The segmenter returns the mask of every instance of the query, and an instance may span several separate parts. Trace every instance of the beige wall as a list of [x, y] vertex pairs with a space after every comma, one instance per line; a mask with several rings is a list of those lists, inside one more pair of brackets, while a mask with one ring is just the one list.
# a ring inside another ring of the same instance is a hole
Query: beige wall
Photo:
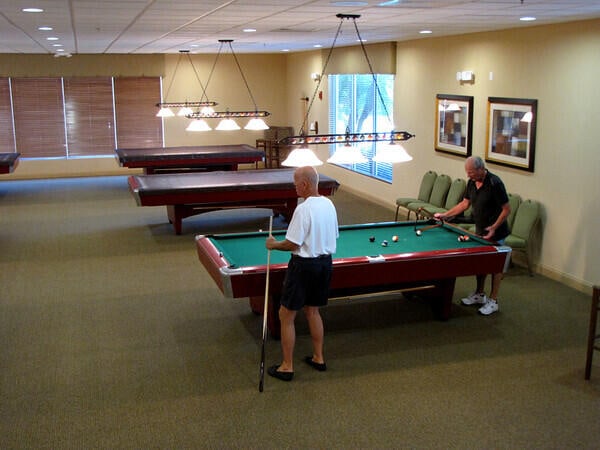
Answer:
[[[434, 101], [436, 93], [474, 95], [473, 154], [485, 155], [487, 100], [488, 96], [534, 98], [538, 100], [536, 159], [534, 174], [489, 163], [489, 169], [502, 177], [509, 191], [541, 202], [544, 206], [544, 240], [538, 271], [583, 290], [600, 281], [600, 245], [596, 235], [600, 221], [596, 212], [600, 206], [600, 152], [594, 139], [600, 119], [600, 93], [596, 85], [600, 67], [600, 20], [442, 38], [431, 38], [396, 43], [396, 76], [394, 118], [398, 129], [413, 132], [417, 137], [404, 145], [414, 158], [412, 162], [394, 166], [394, 183], [387, 184], [326, 164], [320, 167], [321, 172], [337, 178], [344, 187], [392, 208], [396, 197], [416, 194], [422, 173], [430, 169], [456, 177], [464, 177], [463, 158], [434, 152]], [[322, 72], [323, 50], [283, 55], [237, 55], [259, 107], [274, 114], [268, 121], [271, 125], [289, 125], [298, 130], [303, 121], [303, 97], [312, 98], [317, 84], [309, 78], [312, 72]], [[163, 88], [166, 92], [178, 55], [160, 56], [88, 56], [84, 59], [76, 55], [72, 59], [29, 56], [24, 57], [0, 56], [0, 67], [11, 67], [4, 75], [43, 75], [46, 66], [49, 74], [104, 75], [102, 68], [115, 64], [122, 74], [166, 75]], [[120, 173], [115, 161], [109, 158], [101, 160], [57, 161], [22, 161], [16, 172], [2, 178]], [[236, 66], [228, 55], [215, 68], [215, 76], [207, 90], [208, 97], [220, 102], [219, 107], [248, 108], [250, 102]], [[165, 121], [165, 145], [202, 144], [220, 142], [253, 143], [259, 132], [190, 134], [184, 131], [184, 122]], [[314, 99], [309, 121], [318, 120], [321, 132], [327, 132], [327, 76], [319, 86], [324, 100]], [[177, 97], [199, 83], [182, 62], [168, 100], [179, 101]], [[193, 55], [202, 83], [206, 80], [215, 55]], [[458, 70], [474, 70], [474, 84], [461, 84], [455, 79]], [[327, 147], [321, 146], [314, 150], [326, 160]]]
[[[600, 73], [600, 21], [596, 20], [554, 26], [532, 27], [526, 29], [397, 43], [397, 67], [394, 115], [397, 129], [413, 132], [417, 137], [404, 145], [415, 160], [394, 166], [394, 183], [387, 184], [326, 164], [322, 172], [337, 178], [342, 184], [392, 207], [396, 197], [416, 195], [421, 175], [429, 169], [455, 177], [464, 177], [463, 158], [434, 152], [434, 100], [437, 93], [468, 95], [474, 96], [473, 153], [483, 157], [485, 153], [488, 96], [530, 98], [538, 99], [537, 143], [534, 174], [489, 163], [488, 168], [503, 179], [509, 192], [540, 201], [544, 206], [544, 235], [539, 270], [547, 275], [588, 291], [591, 284], [600, 282], [600, 246], [598, 236], [600, 221], [597, 212], [600, 206], [600, 153], [596, 139], [597, 129], [600, 125], [600, 91], [597, 86]], [[474, 84], [460, 84], [456, 79], [456, 71], [473, 70], [476, 76]], [[493, 80], [489, 80], [489, 72], [493, 72]]]

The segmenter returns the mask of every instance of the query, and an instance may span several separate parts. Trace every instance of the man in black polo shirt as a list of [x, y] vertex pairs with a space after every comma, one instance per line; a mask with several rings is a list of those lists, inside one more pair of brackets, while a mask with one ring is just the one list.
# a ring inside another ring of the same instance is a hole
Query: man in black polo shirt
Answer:
[[[471, 206], [477, 234], [488, 240], [495, 241], [501, 245], [510, 232], [506, 219], [510, 212], [509, 199], [504, 185], [501, 179], [487, 170], [483, 160], [476, 156], [467, 158], [465, 165], [465, 171], [469, 179], [463, 200], [445, 213], [435, 213], [436, 218], [444, 219], [455, 216], [463, 212]], [[477, 275], [477, 284], [476, 291], [467, 297], [462, 299], [462, 303], [466, 305], [481, 304], [479, 312], [484, 315], [489, 315], [498, 311], [498, 294], [503, 273], [492, 274], [491, 292], [488, 298], [484, 291], [486, 275]]]

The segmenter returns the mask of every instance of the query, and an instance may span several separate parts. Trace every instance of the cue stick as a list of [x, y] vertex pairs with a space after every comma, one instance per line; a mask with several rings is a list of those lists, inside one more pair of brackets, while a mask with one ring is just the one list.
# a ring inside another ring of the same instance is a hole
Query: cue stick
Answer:
[[[267, 325], [268, 303], [269, 282], [270, 266], [270, 260], [271, 250], [268, 248], [267, 255], [266, 280], [263, 313], [262, 340], [259, 383], [259, 392], [263, 392], [264, 380], [265, 354], [265, 345], [267, 333]], [[273, 217], [271, 214], [269, 221], [269, 236], [273, 235], [272, 234], [272, 227]]]
[[439, 227], [443, 225], [444, 223], [445, 222], [441, 222], [428, 226], [418, 229], [416, 230], [422, 232], [427, 231], [431, 229]]

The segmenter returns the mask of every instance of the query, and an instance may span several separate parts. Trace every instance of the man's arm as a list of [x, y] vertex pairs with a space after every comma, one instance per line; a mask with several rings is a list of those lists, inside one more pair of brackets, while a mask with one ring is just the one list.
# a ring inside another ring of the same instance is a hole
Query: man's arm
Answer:
[[266, 241], [266, 248], [270, 250], [293, 251], [297, 250], [300, 246], [286, 239], [281, 241], [277, 241], [273, 236], [269, 236]]
[[494, 234], [496, 230], [504, 221], [510, 213], [511, 209], [509, 203], [505, 203], [502, 207], [501, 212], [496, 220], [493, 224], [486, 228], [487, 234], [483, 237], [486, 239], [490, 239]]
[[445, 219], [453, 217], [458, 215], [468, 209], [470, 205], [470, 200], [466, 198], [462, 198], [464, 199], [459, 203], [444, 213], [437, 213], [433, 216], [440, 219]]

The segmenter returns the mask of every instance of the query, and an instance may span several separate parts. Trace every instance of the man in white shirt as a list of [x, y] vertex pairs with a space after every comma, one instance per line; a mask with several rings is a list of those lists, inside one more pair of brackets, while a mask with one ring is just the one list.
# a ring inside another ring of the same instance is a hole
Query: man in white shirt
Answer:
[[313, 355], [305, 357], [305, 362], [316, 370], [325, 371], [326, 367], [323, 352], [324, 329], [319, 307], [327, 304], [332, 270], [332, 255], [336, 250], [336, 243], [339, 233], [336, 209], [331, 200], [318, 194], [318, 174], [312, 166], [299, 167], [294, 173], [294, 182], [298, 196], [305, 200], [295, 209], [284, 240], [278, 241], [272, 236], [267, 237], [266, 248], [272, 250], [291, 251], [291, 257], [289, 261], [280, 302], [279, 317], [281, 324], [281, 341], [283, 360], [281, 364], [269, 367], [268, 372], [271, 376], [284, 381], [291, 381], [294, 375], [293, 356], [295, 341], [295, 318], [298, 310], [303, 309], [309, 325], [313, 348]]

